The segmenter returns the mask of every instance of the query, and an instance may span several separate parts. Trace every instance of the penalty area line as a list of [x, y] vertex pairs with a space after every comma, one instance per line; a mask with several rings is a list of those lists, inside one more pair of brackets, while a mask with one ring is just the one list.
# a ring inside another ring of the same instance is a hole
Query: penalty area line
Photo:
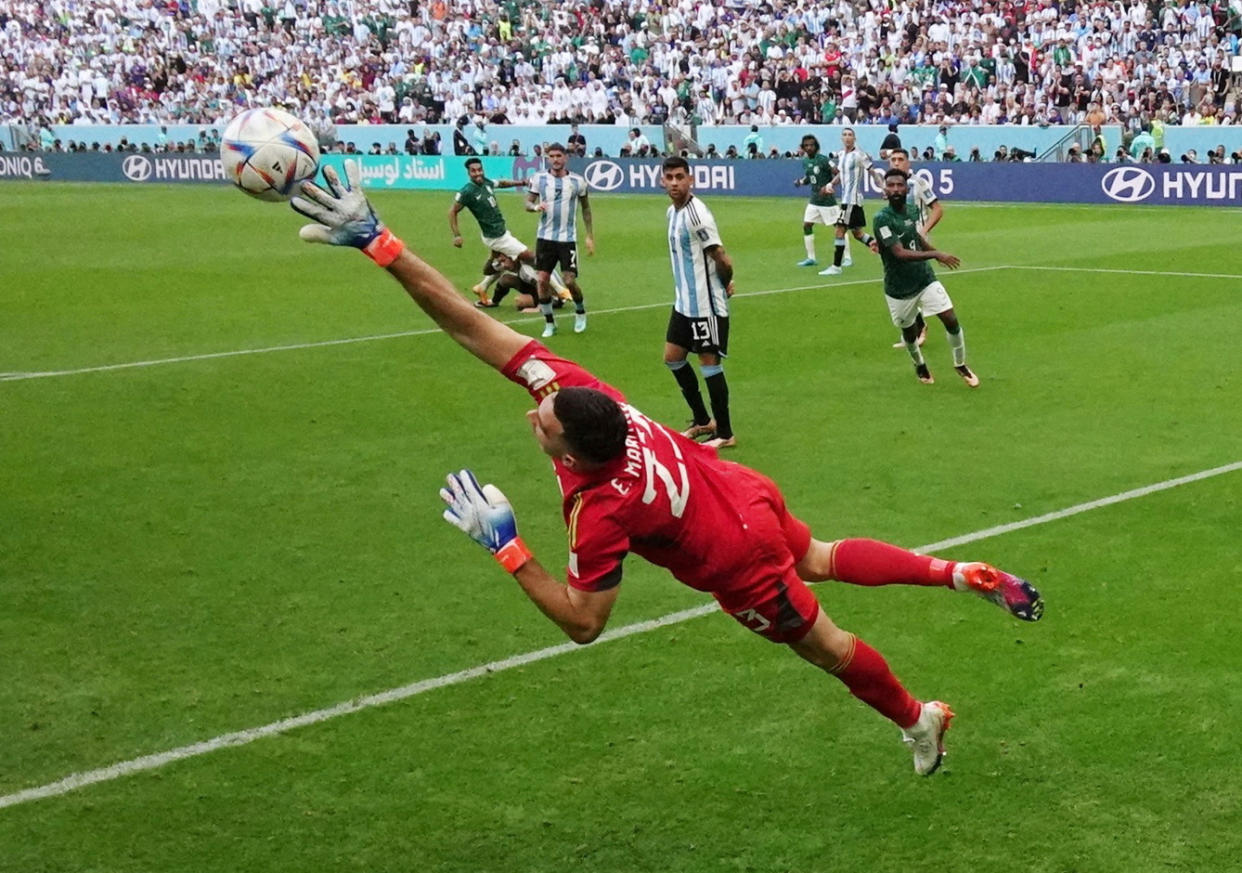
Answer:
[[[405, 699], [486, 676], [677, 624], [718, 611], [714, 602], [605, 632], [592, 646], [580, 646], [569, 642], [528, 652], [344, 702], [332, 706], [158, 753], [143, 756], [98, 769], [76, 773], [55, 782], [0, 796], [0, 809], [62, 795], [92, 785], [117, 779], [223, 749], [245, 745], [258, 740]], [[915, 551], [926, 553], [975, 542], [1055, 521], [1196, 482], [1242, 470], [1242, 460], [1126, 491], [1020, 521], [993, 527], [915, 547]]]

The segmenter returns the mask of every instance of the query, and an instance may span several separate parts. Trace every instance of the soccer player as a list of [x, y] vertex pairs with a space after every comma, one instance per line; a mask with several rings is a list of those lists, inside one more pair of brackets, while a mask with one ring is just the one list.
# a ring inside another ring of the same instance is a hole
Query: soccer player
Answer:
[[800, 142], [804, 156], [802, 162], [803, 176], [793, 182], [796, 187], [806, 184], [811, 188], [810, 198], [803, 215], [803, 235], [806, 257], [796, 264], [800, 267], [817, 265], [814, 236], [814, 224], [820, 223], [828, 227], [835, 227], [839, 214], [832, 186], [832, 182], [836, 174], [830, 158], [821, 153], [818, 138], [812, 135], [805, 135]]
[[[517, 260], [531, 282], [538, 281], [534, 269], [534, 253], [509, 232], [495, 197], [495, 189], [524, 187], [525, 182], [510, 180], [498, 180], [494, 182], [486, 178], [481, 159], [472, 156], [465, 163], [470, 181], [457, 192], [447, 216], [455, 247], [462, 248], [463, 240], [458, 223], [458, 215], [464, 207], [471, 212], [479, 226], [483, 244], [490, 251], [499, 251]], [[491, 285], [497, 280], [497, 274], [486, 275], [472, 289], [479, 298], [479, 302], [486, 304], [490, 302], [488, 295]]]
[[855, 132], [851, 127], [845, 127], [841, 135], [843, 150], [837, 154], [837, 176], [833, 181], [840, 184], [841, 192], [839, 213], [835, 227], [835, 244], [833, 265], [819, 272], [819, 275], [840, 275], [842, 267], [851, 265], [846, 238], [847, 230], [858, 240], [871, 247], [874, 239], [865, 232], [866, 219], [863, 207], [863, 199], [866, 176], [873, 171], [873, 162], [869, 155], [855, 147]]
[[[536, 283], [521, 275], [519, 262], [505, 254], [498, 252], [493, 252], [484, 266], [483, 272], [485, 276], [497, 275], [493, 286], [495, 290], [489, 302], [475, 301], [475, 307], [483, 309], [498, 308], [511, 290], [515, 292], [515, 306], [521, 312], [538, 312], [538, 293]], [[555, 270], [549, 278], [553, 289], [558, 291], [565, 288]]]
[[[706, 444], [719, 448], [736, 446], [729, 410], [729, 396], [722, 360], [727, 355], [729, 327], [728, 299], [734, 294], [732, 263], [723, 245], [711, 210], [692, 194], [693, 179], [687, 160], [671, 156], [662, 163], [663, 184], [672, 202], [667, 211], [669, 248], [675, 295], [666, 334], [664, 361], [674, 376], [694, 418], [683, 434], [689, 438], [708, 437]], [[712, 416], [706, 412], [696, 375], [687, 360], [689, 352], [696, 352], [711, 401]]]
[[914, 699], [875, 649], [832, 623], [802, 580], [835, 580], [863, 586], [906, 584], [975, 592], [1021, 619], [1036, 621], [1044, 608], [1037, 590], [1019, 578], [982, 563], [961, 563], [920, 555], [870, 539], [817, 540], [788, 509], [774, 482], [743, 466], [718, 459], [717, 452], [679, 436], [627, 404], [621, 393], [579, 366], [473, 309], [438, 271], [415, 255], [379, 221], [362, 191], [357, 163], [346, 161], [347, 186], [330, 166], [324, 171], [328, 191], [308, 182], [291, 206], [316, 222], [301, 229], [303, 240], [357, 247], [397, 279], [413, 300], [457, 343], [530, 393], [537, 407], [526, 414], [538, 446], [552, 461], [562, 495], [570, 549], [567, 585], [548, 572], [521, 541], [511, 504], [493, 484], [481, 486], [469, 469], [450, 475], [441, 495], [447, 506], [443, 517], [487, 549], [516, 580], [530, 600], [575, 643], [588, 644], [602, 633], [618, 596], [624, 557], [631, 551], [668, 570], [683, 584], [711, 594], [728, 614], [752, 632], [782, 645], [841, 681], [850, 692], [899, 726], [912, 748], [916, 773], [928, 775], [939, 766], [952, 711], [944, 702]]
[[[943, 216], [943, 207], [927, 180], [911, 173], [909, 155], [906, 149], [899, 146], [889, 151], [889, 167], [907, 173], [909, 191], [908, 200], [917, 208], [918, 218], [918, 232], [926, 239], [930, 239], [930, 232], [940, 221]], [[927, 333], [925, 321], [921, 311], [916, 314], [915, 328], [918, 332], [917, 342], [920, 347], [925, 343]], [[892, 348], [905, 348], [904, 339], [900, 338]]]
[[926, 385], [935, 382], [920, 349], [915, 317], [918, 312], [938, 316], [945, 327], [956, 371], [970, 387], [977, 387], [981, 382], [966, 364], [964, 333], [956, 317], [952, 303], [944, 287], [936, 278], [929, 262], [935, 260], [953, 270], [961, 264], [956, 256], [933, 249], [920, 232], [917, 209], [908, 200], [907, 172], [893, 168], [885, 173], [885, 191], [888, 205], [875, 216], [874, 228], [884, 269], [884, 291], [893, 323], [901, 329], [904, 344], [913, 362], [918, 379]]
[[580, 202], [586, 233], [584, 240], [588, 255], [594, 255], [595, 247], [587, 181], [580, 175], [569, 171], [566, 166], [566, 150], [560, 143], [553, 143], [544, 150], [549, 169], [534, 174], [529, 181], [526, 210], [540, 213], [536, 239], [535, 264], [538, 280], [539, 307], [545, 318], [543, 338], [553, 336], [556, 332], [549, 278], [554, 267], [559, 266], [564, 283], [568, 288], [575, 305], [574, 333], [580, 333], [586, 330], [587, 320], [582, 290], [578, 284], [577, 211]]

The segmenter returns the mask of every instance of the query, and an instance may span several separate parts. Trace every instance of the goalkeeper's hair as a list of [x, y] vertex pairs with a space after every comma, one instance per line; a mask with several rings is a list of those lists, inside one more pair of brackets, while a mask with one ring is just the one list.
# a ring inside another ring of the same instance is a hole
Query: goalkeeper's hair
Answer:
[[564, 430], [564, 437], [572, 451], [590, 463], [603, 464], [620, 456], [625, 451], [625, 442], [628, 431], [628, 422], [619, 404], [609, 396], [597, 390], [581, 387], [569, 387], [559, 391], [554, 398], [553, 411]]

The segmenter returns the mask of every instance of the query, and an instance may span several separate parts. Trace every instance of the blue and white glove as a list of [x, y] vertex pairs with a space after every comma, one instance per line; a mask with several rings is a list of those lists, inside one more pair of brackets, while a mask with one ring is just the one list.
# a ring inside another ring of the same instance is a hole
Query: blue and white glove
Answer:
[[359, 164], [353, 160], [345, 160], [347, 182], [343, 184], [333, 166], [325, 166], [323, 174], [330, 190], [326, 190], [310, 181], [302, 183], [299, 196], [294, 197], [289, 204], [294, 210], [318, 223], [303, 226], [298, 235], [307, 242], [359, 248], [380, 266], [387, 266], [404, 250], [404, 243], [390, 232], [375, 213], [362, 190]]
[[533, 557], [518, 535], [516, 521], [511, 505], [502, 492], [493, 484], [481, 485], [469, 469], [447, 475], [447, 486], [439, 492], [447, 507], [443, 514], [444, 519], [465, 533], [492, 553], [499, 563], [512, 574]]

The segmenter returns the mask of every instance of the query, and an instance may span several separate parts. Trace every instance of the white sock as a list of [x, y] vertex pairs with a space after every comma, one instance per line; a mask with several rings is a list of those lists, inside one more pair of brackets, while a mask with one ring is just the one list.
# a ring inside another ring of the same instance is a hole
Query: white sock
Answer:
[[814, 234], [806, 234], [804, 237], [804, 245], [808, 259], [815, 260], [815, 249]]
[[519, 265], [518, 273], [521, 278], [532, 284], [536, 284], [538, 280], [537, 274], [529, 264], [523, 263]]
[[960, 329], [957, 334], [947, 333], [948, 342], [953, 354], [954, 366], [964, 366], [966, 361], [964, 330]]
[[478, 284], [482, 286], [483, 290], [486, 291], [490, 289], [492, 285], [496, 283], [500, 277], [499, 273], [490, 274], [484, 275], [482, 279]]
[[917, 343], [917, 340], [913, 342], [905, 341], [903, 335], [903, 341], [908, 352], [914, 364], [917, 366], [926, 364], [920, 348]]

